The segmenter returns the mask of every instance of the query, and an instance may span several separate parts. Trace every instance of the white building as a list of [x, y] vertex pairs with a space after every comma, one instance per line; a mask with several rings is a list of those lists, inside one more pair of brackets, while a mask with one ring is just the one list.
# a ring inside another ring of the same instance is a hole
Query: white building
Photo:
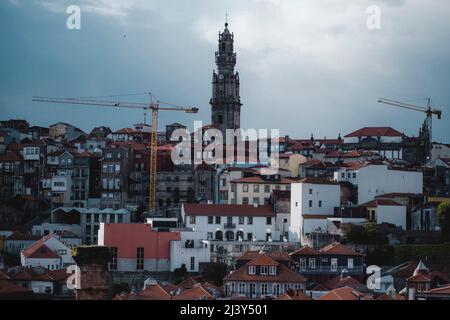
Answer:
[[200, 265], [211, 262], [211, 257], [210, 242], [202, 238], [200, 232], [189, 230], [180, 231], [181, 240], [174, 240], [170, 241], [170, 271], [172, 272], [176, 269], [185, 266], [188, 272], [200, 272]]
[[[52, 223], [62, 224], [79, 225], [81, 229], [81, 233], [82, 243], [88, 245], [93, 244], [97, 244], [98, 238], [98, 231], [100, 227], [100, 223], [131, 223], [131, 213], [126, 209], [120, 209], [116, 210], [109, 208], [102, 209], [96, 208], [86, 208], [64, 207], [53, 209], [52, 214]], [[76, 228], [74, 225], [72, 228]]]
[[389, 223], [387, 224], [392, 224], [405, 230], [407, 225], [406, 219], [406, 215], [407, 207], [395, 201], [387, 199], [376, 199], [361, 205], [361, 207], [367, 208], [368, 218], [369, 222], [374, 222], [378, 224]]
[[27, 267], [34, 267], [41, 266], [51, 270], [55, 270], [64, 268], [70, 265], [74, 264], [70, 248], [60, 241], [58, 236], [54, 235], [47, 235], [42, 238], [30, 246], [21, 251], [21, 265]]
[[62, 172], [57, 175], [53, 176], [51, 180], [51, 185], [52, 203], [56, 206], [60, 205], [63, 206], [70, 206], [71, 202], [72, 188], [72, 180], [71, 175]]
[[296, 242], [307, 243], [306, 238], [311, 232], [317, 232], [326, 233], [328, 226], [328, 222], [327, 218], [333, 216], [335, 208], [340, 206], [340, 185], [333, 181], [320, 178], [305, 178], [296, 183], [291, 184], [291, 199], [290, 222], [289, 241]]
[[346, 168], [341, 168], [334, 173], [334, 179], [339, 182], [343, 181], [347, 181], [358, 187], [358, 205], [372, 200], [377, 196], [390, 193], [406, 193], [421, 194], [423, 191], [423, 173], [419, 171], [391, 168], [385, 164], [378, 165], [365, 163], [361, 163], [352, 165]]
[[275, 215], [271, 205], [237, 205], [197, 204], [187, 203], [182, 206], [181, 212], [184, 223], [187, 228], [191, 228], [199, 232], [203, 239], [222, 241], [272, 241], [272, 239], [279, 239], [279, 232], [275, 232]]

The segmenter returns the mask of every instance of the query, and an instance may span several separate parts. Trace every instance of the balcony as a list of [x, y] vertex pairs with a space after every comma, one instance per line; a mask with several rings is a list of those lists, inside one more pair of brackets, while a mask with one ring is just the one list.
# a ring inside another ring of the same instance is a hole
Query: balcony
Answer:
[[329, 266], [317, 266], [316, 268], [302, 267], [297, 267], [296, 265], [295, 270], [298, 272], [302, 274], [340, 274], [344, 270], [349, 274], [361, 274], [365, 271], [364, 270], [363, 266], [354, 266], [353, 268], [349, 268], [346, 266], [331, 267]]
[[236, 228], [236, 224], [234, 223], [225, 223], [224, 226], [225, 229], [232, 229]]

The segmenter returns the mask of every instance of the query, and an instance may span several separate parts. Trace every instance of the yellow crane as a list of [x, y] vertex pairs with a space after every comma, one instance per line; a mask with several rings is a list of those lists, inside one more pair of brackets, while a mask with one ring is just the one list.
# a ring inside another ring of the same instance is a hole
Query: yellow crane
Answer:
[[[74, 98], [43, 97], [37, 96], [33, 97], [32, 101], [37, 102], [86, 105], [95, 106], [102, 106], [118, 108], [125, 108], [140, 109], [144, 110], [145, 115], [149, 109], [152, 113], [152, 121], [150, 143], [150, 165], [149, 204], [149, 215], [155, 214], [156, 202], [157, 155], [157, 140], [158, 114], [159, 110], [170, 111], [182, 111], [188, 113], [197, 113], [199, 109], [195, 107], [178, 106], [173, 104], [158, 101], [154, 104], [151, 93], [149, 96], [149, 103], [139, 103], [118, 101], [98, 100]], [[160, 103], [163, 104], [168, 105], [168, 107], [160, 107]]]
[[411, 104], [384, 98], [379, 98], [378, 102], [402, 108], [420, 112], [425, 113], [426, 115], [425, 125], [426, 125], [428, 133], [428, 139], [426, 148], [427, 156], [428, 160], [431, 161], [432, 137], [432, 121], [433, 115], [436, 115], [439, 120], [442, 116], [442, 111], [438, 109], [434, 109], [431, 105], [431, 98], [427, 98], [427, 107], [416, 106]]

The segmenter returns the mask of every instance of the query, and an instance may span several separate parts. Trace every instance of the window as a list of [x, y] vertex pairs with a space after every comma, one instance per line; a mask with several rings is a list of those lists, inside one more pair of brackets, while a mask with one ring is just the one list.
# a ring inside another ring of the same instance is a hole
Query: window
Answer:
[[272, 275], [276, 275], [277, 271], [277, 270], [276, 266], [270, 266], [269, 269], [269, 274]]
[[313, 189], [309, 189], [309, 194], [312, 195], [313, 191]]
[[253, 234], [251, 233], [247, 233], [247, 240], [249, 241], [253, 241]]
[[344, 179], [345, 179], [345, 172], [342, 172], [341, 174], [341, 178]]
[[243, 197], [242, 200], [242, 204], [244, 205], [248, 205], [249, 204], [249, 200], [248, 197]]
[[306, 258], [301, 258], [299, 261], [299, 265], [301, 270], [307, 269], [306, 268]]
[[272, 223], [272, 217], [266, 217], [266, 225], [271, 225]]
[[110, 265], [110, 269], [113, 270], [117, 270], [117, 247], [111, 247], [111, 256], [112, 254]]
[[347, 175], [347, 178], [350, 179], [351, 178], [351, 174], [350, 171]]
[[253, 223], [253, 217], [247, 217], [247, 223], [248, 225], [252, 225]]
[[261, 286], [261, 294], [263, 295], [267, 295], [268, 293], [268, 284], [266, 283], [262, 283]]
[[58, 254], [61, 255], [66, 255], [67, 254], [67, 250], [58, 250]]
[[259, 193], [259, 184], [254, 184], [253, 186], [253, 190], [255, 193]]
[[261, 267], [261, 272], [260, 270], [261, 275], [267, 275], [268, 273], [268, 266], [261, 266], [260, 269]]
[[238, 288], [239, 291], [238, 291], [240, 295], [245, 295], [245, 283], [239, 283]]
[[136, 269], [139, 270], [143, 270], [144, 268], [144, 248], [140, 247], [139, 246], [136, 250]]
[[352, 177], [353, 175], [353, 179], [356, 179], [356, 173], [353, 173]]
[[256, 273], [256, 266], [250, 266], [249, 265], [248, 270], [249, 275], [255, 275]]
[[115, 171], [116, 173], [120, 172], [120, 164], [116, 164], [115, 167]]
[[213, 233], [212, 232], [208, 232], [207, 234], [207, 238], [208, 240], [212, 240], [213, 238]]
[[353, 258], [348, 258], [347, 264], [348, 268], [349, 269], [353, 269], [354, 265], [354, 261]]
[[195, 257], [191, 257], [190, 260], [190, 270], [193, 271], [195, 270]]
[[298, 207], [298, 202], [295, 202], [295, 207]]
[[208, 224], [213, 224], [214, 218], [213, 220], [213, 216], [208, 216]]
[[190, 222], [191, 224], [195, 224], [196, 222], [196, 216], [190, 216]]
[[311, 208], [313, 205], [313, 201], [311, 200], [309, 200], [309, 207]]
[[331, 258], [331, 269], [332, 271], [336, 271], [337, 269], [337, 258]]
[[244, 217], [240, 216], [238, 219], [238, 223], [241, 225], [244, 224]]
[[280, 294], [280, 284], [273, 284], [273, 295], [275, 296], [279, 296]]
[[270, 193], [270, 185], [264, 185], [264, 192], [266, 193]]
[[243, 187], [243, 192], [248, 192], [249, 187], [248, 184], [244, 184]]
[[253, 200], [253, 204], [255, 205], [259, 205], [260, 203], [260, 198], [258, 197], [254, 197]]
[[315, 269], [316, 267], [316, 259], [314, 258], [310, 258], [309, 261], [309, 268], [311, 269]]
[[117, 221], [118, 219], [118, 223], [122, 223], [123, 221], [123, 216], [121, 215], [116, 216], [118, 217]]
[[216, 224], [220, 224], [221, 222], [221, 217], [220, 216], [216, 216], [215, 221]]
[[319, 207], [322, 207], [322, 201], [319, 201], [318, 204]]

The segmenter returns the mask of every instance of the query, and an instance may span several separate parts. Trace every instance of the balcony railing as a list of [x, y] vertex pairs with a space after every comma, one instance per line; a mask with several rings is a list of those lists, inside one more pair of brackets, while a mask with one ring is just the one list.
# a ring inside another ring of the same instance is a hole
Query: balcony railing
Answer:
[[236, 224], [234, 223], [225, 223], [224, 226], [225, 229], [232, 229], [236, 228]]

